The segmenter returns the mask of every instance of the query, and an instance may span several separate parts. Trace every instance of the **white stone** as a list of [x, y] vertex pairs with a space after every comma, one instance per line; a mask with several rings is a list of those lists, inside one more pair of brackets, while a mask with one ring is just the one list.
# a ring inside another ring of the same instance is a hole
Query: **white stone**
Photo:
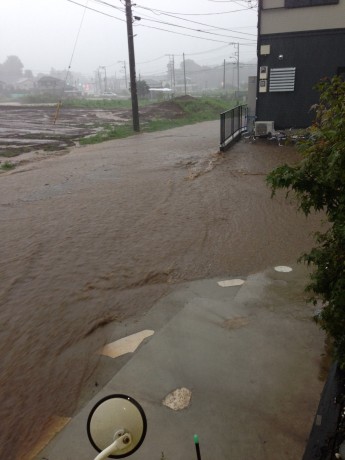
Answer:
[[178, 410], [182, 410], [188, 407], [190, 403], [191, 399], [192, 393], [189, 389], [183, 387], [173, 391], [173, 392], [167, 395], [163, 401], [163, 405], [170, 408], [171, 409], [176, 411]]
[[230, 279], [232, 280], [228, 280], [220, 281], [219, 280], [218, 285], [222, 287], [229, 287], [240, 286], [244, 284], [244, 280], [238, 279]]
[[275, 271], [280, 272], [287, 273], [292, 271], [292, 268], [287, 266], [277, 266], [273, 269], [275, 269]]

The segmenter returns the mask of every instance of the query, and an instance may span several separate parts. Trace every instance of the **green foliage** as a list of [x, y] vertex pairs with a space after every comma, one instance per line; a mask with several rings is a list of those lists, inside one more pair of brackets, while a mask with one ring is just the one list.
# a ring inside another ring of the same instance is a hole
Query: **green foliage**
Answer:
[[231, 109], [236, 103], [231, 104], [229, 101], [225, 101], [221, 99], [209, 98], [205, 97], [201, 98], [186, 98], [182, 97], [174, 99], [174, 100], [181, 108], [189, 118], [193, 119], [195, 117], [196, 121], [211, 120], [217, 118], [221, 112]]
[[307, 216], [312, 210], [323, 211], [329, 224], [327, 232], [314, 235], [317, 246], [300, 258], [315, 268], [311, 276], [311, 282], [306, 288], [311, 294], [311, 299], [315, 304], [319, 298], [323, 301], [323, 307], [321, 313], [316, 317], [317, 321], [333, 340], [335, 355], [341, 366], [345, 368], [345, 82], [336, 76], [330, 80], [326, 79], [320, 82], [317, 87], [320, 93], [319, 103], [313, 107], [316, 111], [315, 121], [309, 130], [309, 137], [298, 146], [303, 156], [301, 160], [296, 166], [282, 165], [268, 175], [267, 181], [271, 188], [273, 196], [277, 189], [287, 189], [287, 194], [291, 191], [295, 192], [300, 210]]
[[5, 161], [4, 163], [0, 164], [0, 169], [4, 171], [7, 171], [15, 168], [15, 164], [9, 161]]
[[137, 81], [137, 93], [139, 98], [143, 98], [148, 96], [150, 92], [149, 89], [149, 87], [145, 80], [141, 80]]
[[[206, 98], [182, 98], [172, 99], [181, 109], [184, 115], [178, 118], [164, 119], [153, 119], [146, 122], [141, 122], [141, 132], [154, 132], [187, 125], [199, 122], [217, 119], [222, 111], [229, 109], [229, 102], [216, 99]], [[98, 134], [80, 139], [80, 145], [93, 144], [103, 142], [108, 140], [127, 137], [134, 134], [132, 126], [126, 124], [115, 126], [107, 125]]]
[[6, 61], [2, 64], [0, 64], [0, 80], [3, 80], [9, 83], [15, 82], [18, 79], [22, 77], [22, 71], [24, 66], [18, 57], [14, 55], [12, 55], [7, 57]]

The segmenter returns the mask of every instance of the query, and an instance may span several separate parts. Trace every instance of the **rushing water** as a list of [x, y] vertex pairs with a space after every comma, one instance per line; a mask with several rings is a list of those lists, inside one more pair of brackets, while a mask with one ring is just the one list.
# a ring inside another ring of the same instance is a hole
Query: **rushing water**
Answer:
[[105, 341], [106, 323], [116, 329], [116, 322], [145, 312], [173, 284], [186, 280], [224, 275], [245, 275], [275, 264], [283, 265], [293, 262], [311, 243], [310, 232], [318, 227], [319, 221], [315, 216], [307, 220], [296, 212], [295, 206], [280, 195], [272, 201], [264, 177], [274, 166], [297, 158], [293, 149], [260, 142], [254, 144], [241, 142], [224, 156], [215, 154], [217, 123], [212, 122], [76, 150], [72, 154], [38, 162], [30, 162], [11, 173], [0, 176], [1, 229], [0, 304], [0, 407], [1, 421], [0, 457], [23, 459], [26, 446], [33, 444], [52, 415], [71, 416], [77, 408], [86, 382], [97, 372], [98, 358], [95, 352]]

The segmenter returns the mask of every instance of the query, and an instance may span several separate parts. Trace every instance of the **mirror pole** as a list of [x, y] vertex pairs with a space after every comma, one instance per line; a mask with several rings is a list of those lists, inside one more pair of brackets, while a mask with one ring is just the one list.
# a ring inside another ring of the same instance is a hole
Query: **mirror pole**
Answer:
[[122, 431], [124, 430], [119, 430], [121, 431], [115, 433], [115, 436], [116, 440], [99, 454], [97, 456], [94, 460], [104, 460], [108, 458], [108, 457], [116, 452], [125, 448], [128, 448], [132, 442], [132, 438], [130, 434], [127, 432]]

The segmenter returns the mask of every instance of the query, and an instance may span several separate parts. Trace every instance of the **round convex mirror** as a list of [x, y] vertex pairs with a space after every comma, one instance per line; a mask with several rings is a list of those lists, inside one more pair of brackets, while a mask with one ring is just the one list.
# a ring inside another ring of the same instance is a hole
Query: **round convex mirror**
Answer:
[[129, 456], [137, 450], [143, 442], [146, 435], [147, 427], [147, 422], [145, 414], [139, 403], [129, 396], [120, 394], [113, 394], [102, 399], [94, 406], [89, 415], [87, 423], [87, 431], [90, 442], [97, 451], [101, 452], [110, 446], [115, 440], [114, 435], [120, 430], [124, 430], [130, 434], [132, 442], [127, 446], [108, 456], [111, 458], [121, 458]]

